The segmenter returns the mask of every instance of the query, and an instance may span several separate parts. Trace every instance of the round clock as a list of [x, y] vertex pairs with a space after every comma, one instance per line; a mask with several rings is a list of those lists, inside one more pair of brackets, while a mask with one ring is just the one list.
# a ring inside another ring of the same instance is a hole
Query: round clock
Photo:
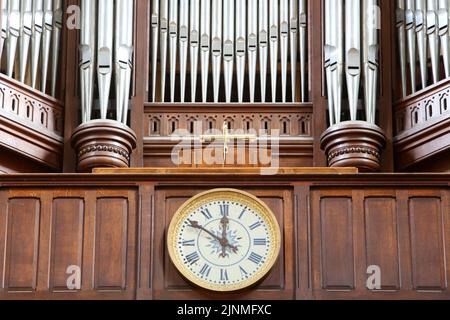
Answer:
[[242, 290], [255, 284], [268, 274], [279, 256], [281, 239], [280, 229], [275, 216], [264, 203], [254, 196], [242, 191], [231, 189], [216, 189], [198, 195], [186, 202], [175, 214], [169, 227], [167, 241], [169, 254], [173, 263], [182, 275], [193, 284], [208, 290], [220, 292], [228, 292]]

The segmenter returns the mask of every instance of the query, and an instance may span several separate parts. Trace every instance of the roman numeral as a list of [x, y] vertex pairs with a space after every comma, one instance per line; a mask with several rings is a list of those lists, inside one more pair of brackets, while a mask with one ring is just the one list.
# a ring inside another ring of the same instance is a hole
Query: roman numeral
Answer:
[[200, 274], [205, 277], [208, 277], [211, 271], [212, 267], [207, 264], [205, 264], [200, 271]]
[[227, 281], [229, 280], [228, 273], [226, 269], [221, 269], [220, 273], [220, 277], [221, 281]]
[[248, 272], [241, 266], [239, 268], [242, 276], [244, 277], [248, 276]]
[[249, 230], [254, 230], [261, 226], [261, 223], [259, 222], [257, 222], [255, 223], [249, 227], [251, 229]]
[[258, 265], [260, 264], [263, 258], [263, 257], [253, 252], [252, 252], [249, 257], [248, 260], [249, 260], [254, 263]]
[[182, 245], [185, 246], [195, 246], [195, 240], [186, 240], [182, 242]]
[[267, 239], [263, 238], [259, 238], [261, 239], [254, 239], [254, 245], [257, 246], [266, 246], [267, 244]]
[[192, 265], [199, 261], [199, 254], [197, 252], [193, 252], [195, 253], [192, 253], [186, 256], [186, 259], [188, 263]]
[[238, 218], [239, 220], [242, 219], [242, 218], [246, 212], [246, 209], [244, 209], [241, 213]]
[[210, 219], [212, 219], [212, 215], [209, 210], [210, 209], [203, 209], [205, 210], [201, 210], [201, 212], [205, 218], [209, 220]]
[[221, 215], [225, 217], [229, 215], [229, 205], [227, 204], [222, 204], [221, 206], [220, 204], [220, 209]]

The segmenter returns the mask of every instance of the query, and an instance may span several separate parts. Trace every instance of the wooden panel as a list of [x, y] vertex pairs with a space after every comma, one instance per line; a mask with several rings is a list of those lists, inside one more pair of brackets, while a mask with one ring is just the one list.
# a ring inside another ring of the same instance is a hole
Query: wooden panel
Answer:
[[412, 265], [413, 279], [413, 285], [416, 290], [433, 291], [440, 291], [446, 289], [445, 268], [445, 264], [443, 246], [441, 202], [440, 198], [411, 198], [409, 202]]
[[95, 282], [95, 289], [109, 291], [118, 291], [125, 290], [126, 286], [127, 248], [128, 210], [128, 203], [126, 198], [99, 198], [97, 201], [97, 207], [95, 221], [96, 226], [95, 231], [95, 272], [94, 276]]
[[8, 204], [7, 196], [7, 192], [0, 190], [0, 292], [2, 292], [4, 288], [4, 276], [5, 264], [4, 266], [6, 250], [5, 246], [5, 242], [7, 227], [7, 202]]
[[50, 289], [57, 291], [66, 291], [67, 287], [66, 283], [68, 275], [66, 273], [68, 267], [74, 265], [82, 268], [82, 262], [83, 232], [84, 208], [84, 203], [83, 199], [75, 198], [59, 198], [53, 200], [52, 215], [52, 236], [51, 241], [52, 245], [50, 275]]
[[322, 268], [322, 287], [328, 290], [350, 290], [354, 288], [355, 279], [354, 278], [354, 266], [352, 214], [352, 202], [351, 198], [345, 198], [332, 197], [321, 199], [321, 246]]
[[396, 206], [394, 198], [374, 198], [365, 199], [365, 226], [366, 258], [367, 267], [372, 265], [379, 266], [382, 274], [381, 281], [382, 290], [397, 290], [400, 288], [399, 271], [399, 258], [398, 243]]
[[9, 292], [30, 292], [36, 290], [37, 282], [37, 269], [39, 238], [40, 199], [28, 198], [14, 198], [9, 200], [8, 207], [7, 249], [5, 286]]

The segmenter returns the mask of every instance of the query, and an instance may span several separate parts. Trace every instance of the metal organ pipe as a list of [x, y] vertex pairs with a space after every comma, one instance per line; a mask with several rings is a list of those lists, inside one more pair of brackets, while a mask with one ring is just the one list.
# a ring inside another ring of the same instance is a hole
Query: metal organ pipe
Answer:
[[21, 17], [20, 10], [20, 0], [9, 0], [8, 5], [8, 10], [9, 16], [8, 25], [9, 29], [8, 30], [9, 34], [8, 43], [7, 48], [8, 46], [7, 65], [7, 76], [12, 78], [13, 73], [16, 54], [17, 45], [20, 34]]
[[396, 24], [398, 40], [399, 57], [401, 82], [402, 97], [405, 97], [407, 95], [406, 60], [406, 52], [405, 29], [405, 0], [397, 0], [396, 17]]
[[53, 21], [54, 17], [53, 12], [53, 0], [44, 0], [44, 18], [43, 31], [42, 42], [43, 40], [42, 49], [42, 57], [41, 80], [41, 91], [46, 93], [47, 81], [48, 67], [50, 56], [51, 41], [53, 30]]
[[190, 15], [190, 53], [191, 75], [191, 101], [195, 102], [196, 98], [197, 84], [197, 80], [198, 60], [200, 40], [200, 0], [191, 0]]
[[363, 28], [364, 32], [363, 37], [363, 59], [364, 81], [365, 99], [366, 121], [372, 124], [375, 124], [376, 117], [377, 95], [378, 71], [379, 66], [378, 59], [378, 53], [379, 49], [377, 24], [378, 20], [377, 12], [378, 12], [377, 0], [365, 0], [363, 3]]
[[272, 95], [272, 102], [276, 104], [277, 92], [277, 86], [278, 64], [279, 36], [278, 32], [279, 28], [279, 8], [277, 0], [269, 0], [269, 26], [270, 58], [271, 73]]
[[246, 24], [247, 20], [246, 13], [246, 0], [236, 0], [236, 58], [237, 79], [238, 93], [238, 102], [241, 103], [243, 102], [244, 90], [245, 66], [246, 60]]
[[158, 47], [159, 22], [160, 17], [159, 12], [159, 0], [152, 0], [152, 6], [151, 11], [152, 9], [151, 20], [151, 35], [152, 39], [151, 52], [151, 66], [152, 74], [151, 78], [152, 82], [152, 102], [156, 101], [157, 73]]
[[56, 87], [58, 71], [59, 62], [61, 31], [62, 33], [62, 21], [63, 17], [62, 0], [54, 0], [54, 7], [53, 5], [54, 13], [54, 21], [52, 45], [52, 75], [51, 92], [52, 96], [56, 96]]
[[[426, 33], [427, 27], [426, 0], [416, 0], [415, 5], [416, 7], [415, 16], [417, 43], [419, 62], [421, 77], [422, 89], [427, 86], [427, 31]], [[405, 13], [406, 17], [406, 28], [408, 28], [408, 24], [410, 24], [412, 19], [414, 19], [414, 16], [410, 18], [410, 13], [407, 8]], [[416, 92], [415, 91], [415, 71], [414, 74], [414, 78], [411, 78], [412, 93]], [[408, 45], [408, 52], [412, 51], [411, 50]], [[409, 34], [408, 36], [408, 42], [409, 44]]]
[[91, 120], [92, 112], [94, 81], [94, 76], [95, 54], [94, 56], [96, 33], [95, 29], [96, 23], [96, 0], [81, 0], [81, 19], [80, 42], [80, 76], [81, 96], [82, 120], [84, 123]]
[[177, 48], [178, 26], [178, 0], [170, 0], [169, 11], [169, 41], [170, 63], [170, 100], [173, 104], [175, 101], [175, 86], [177, 59]]
[[160, 55], [161, 77], [161, 101], [164, 102], [165, 100], [166, 74], [167, 62], [167, 46], [169, 25], [168, 14], [168, 0], [161, 0], [160, 3]]
[[101, 119], [106, 119], [108, 107], [112, 75], [113, 33], [114, 3], [109, 0], [98, 0], [98, 33], [97, 56], [97, 69], [98, 85], [101, 115]]
[[29, 47], [31, 39], [32, 33], [32, 0], [23, 0], [21, 4], [22, 4], [21, 9], [21, 17], [20, 40], [20, 47], [19, 74], [19, 78], [20, 82], [24, 83], [25, 79], [28, 62]]
[[[43, 28], [43, 0], [34, 0], [33, 7], [33, 22], [32, 43], [31, 56], [32, 54], [31, 63], [31, 83], [32, 88], [36, 88], [38, 70], [40, 53]], [[83, 23], [83, 12], [82, 12], [81, 19]]]
[[255, 102], [256, 75], [257, 58], [258, 26], [258, 0], [248, 0], [248, 19], [247, 35], [248, 39], [247, 48], [248, 52], [249, 76], [250, 100], [251, 104]]
[[300, 74], [301, 96], [301, 102], [306, 102], [306, 93], [307, 89], [306, 72], [307, 74], [306, 68], [307, 46], [306, 47], [307, 27], [307, 9], [306, 0], [300, 0], [299, 13], [299, 36], [300, 42], [299, 46], [300, 56]]
[[189, 30], [189, 1], [185, 0], [186, 1], [180, 1], [179, 10], [179, 30], [180, 66], [180, 91], [181, 99], [182, 104], [185, 101], [187, 62]]
[[297, 99], [297, 65], [298, 47], [297, 45], [299, 37], [298, 36], [299, 22], [298, 18], [299, 14], [299, 6], [297, 0], [290, 0], [290, 13], [289, 11], [290, 17], [289, 21], [290, 29], [290, 39], [291, 73], [291, 82], [292, 98], [292, 102], [295, 102]]
[[430, 53], [432, 69], [433, 82], [436, 83], [439, 81], [439, 46], [438, 29], [437, 8], [438, 8], [437, 4], [437, 0], [427, 0], [427, 34], [428, 36]]
[[449, 12], [448, 14], [449, 6], [449, 0], [439, 0], [438, 21], [438, 33], [440, 38], [442, 51], [443, 60], [445, 73], [445, 77], [448, 78], [450, 75], [450, 67], [449, 44]]
[[227, 103], [231, 103], [232, 87], [233, 80], [234, 62], [234, 50], [235, 24], [234, 16], [235, 10], [235, 0], [224, 0], [224, 6], [223, 10], [224, 15], [223, 46], [224, 71], [225, 89], [225, 98]]
[[353, 122], [357, 120], [357, 110], [360, 84], [361, 68], [361, 34], [360, 11], [360, 0], [346, 0], [345, 7], [345, 32], [346, 36], [345, 41], [346, 75], [348, 95], [350, 114], [350, 118]]
[[2, 31], [1, 29], [0, 50], [0, 59], [1, 59], [3, 51], [3, 49], [8, 37], [8, 0], [2, 0], [1, 7], [1, 19], [2, 19], [1, 23]]
[[287, 93], [287, 79], [288, 57], [289, 33], [289, 5], [288, 0], [280, 0], [280, 10], [279, 8], [280, 16], [280, 44], [281, 66], [282, 92], [282, 102], [285, 103], [287, 98], [286, 99]]
[[260, 71], [261, 93], [261, 102], [266, 103], [267, 71], [268, 57], [269, 35], [269, 22], [268, 17], [269, 13], [268, 6], [268, 0], [259, 0], [259, 12], [258, 16], [259, 20], [259, 47]]
[[213, 1], [212, 8], [212, 17], [214, 17], [214, 20], [212, 24], [212, 58], [213, 78], [214, 103], [219, 102], [219, 93], [221, 70], [222, 48], [222, 19], [222, 15], [223, 11], [222, 4], [222, 0]]
[[[288, 90], [292, 90], [291, 102], [306, 101], [307, 81], [307, 51], [306, 47], [307, 25], [307, 0], [182, 0], [152, 0], [151, 17], [152, 38], [151, 51], [151, 82], [155, 88], [158, 65], [156, 49], [160, 46], [161, 101], [164, 102], [166, 84], [165, 77], [168, 70], [171, 82], [166, 85], [170, 89], [170, 102], [184, 102], [188, 85], [187, 72], [190, 71], [191, 102], [196, 102], [198, 72], [201, 76], [201, 98], [204, 103], [208, 102], [208, 86], [210, 67], [212, 71], [212, 100], [217, 104], [223, 96], [228, 104], [233, 100], [232, 89], [237, 88], [237, 102], [243, 102], [247, 99], [253, 104], [256, 100], [256, 92], [260, 92], [260, 102], [266, 102], [267, 73], [271, 75], [271, 85], [272, 102], [287, 102]], [[342, 11], [344, 0], [339, 0], [340, 6], [332, 5]], [[181, 95], [179, 99], [174, 94], [179, 85]], [[151, 101], [155, 102], [156, 96], [153, 87]], [[281, 90], [280, 101], [277, 101], [277, 89]], [[169, 51], [169, 66], [166, 62], [167, 47]], [[233, 85], [235, 70], [237, 85]], [[291, 89], [288, 81], [289, 71], [291, 79]], [[282, 84], [276, 83], [280, 75]], [[338, 69], [343, 72], [342, 62]], [[258, 74], [261, 82], [256, 83]], [[300, 79], [296, 78], [300, 69]], [[335, 30], [336, 39], [340, 37]], [[297, 65], [300, 56], [300, 68]], [[266, 72], [270, 64], [270, 73]], [[167, 46], [167, 36], [170, 40]], [[224, 84], [220, 85], [223, 77]], [[225, 93], [220, 92], [224, 87]]]

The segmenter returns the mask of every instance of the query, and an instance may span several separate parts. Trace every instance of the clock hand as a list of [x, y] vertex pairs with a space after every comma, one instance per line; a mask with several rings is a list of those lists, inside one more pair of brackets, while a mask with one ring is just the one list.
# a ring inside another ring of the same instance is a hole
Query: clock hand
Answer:
[[224, 215], [220, 222], [222, 226], [222, 238], [224, 243], [221, 243], [222, 249], [222, 253], [221, 255], [224, 259], [226, 256], [226, 250], [228, 242], [227, 237], [227, 232], [229, 221], [229, 219]]
[[227, 239], [223, 239], [217, 236], [213, 233], [202, 226], [196, 221], [188, 220], [190, 224], [190, 228], [191, 227], [195, 229], [198, 229], [203, 231], [215, 239], [218, 240], [221, 246], [230, 247], [233, 251], [235, 254], [238, 250], [238, 248], [229, 244]]
[[223, 240], [208, 230], [206, 229], [202, 226], [196, 221], [194, 221], [188, 220], [191, 225], [189, 226], [195, 229], [201, 230], [205, 232], [221, 243], [222, 241]]

